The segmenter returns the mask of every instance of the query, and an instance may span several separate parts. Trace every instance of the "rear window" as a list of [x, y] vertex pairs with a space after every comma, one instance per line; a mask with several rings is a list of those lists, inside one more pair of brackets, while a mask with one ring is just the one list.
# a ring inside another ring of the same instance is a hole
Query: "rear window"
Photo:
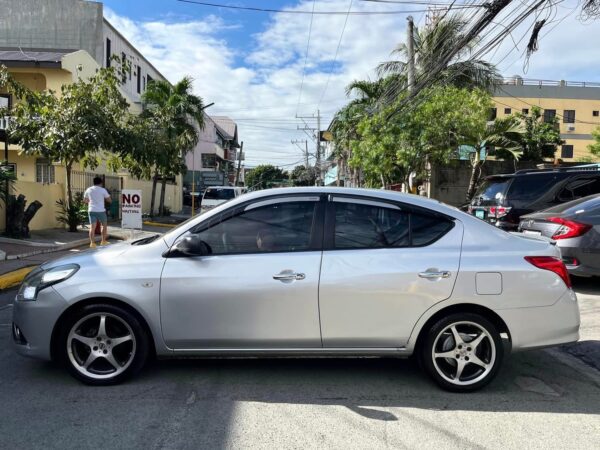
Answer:
[[492, 205], [501, 204], [503, 201], [510, 184], [513, 179], [511, 178], [492, 178], [494, 179], [485, 180], [475, 194], [472, 203], [479, 205]]
[[517, 177], [516, 176], [506, 195], [511, 204], [518, 207], [524, 207], [543, 197], [551, 188], [565, 177], [554, 174], [534, 174]]
[[229, 200], [235, 198], [235, 189], [219, 188], [210, 188], [206, 190], [203, 198], [210, 200]]
[[593, 195], [558, 205], [545, 210], [543, 212], [569, 215], [573, 215], [577, 213], [583, 212], [600, 211], [600, 195]]

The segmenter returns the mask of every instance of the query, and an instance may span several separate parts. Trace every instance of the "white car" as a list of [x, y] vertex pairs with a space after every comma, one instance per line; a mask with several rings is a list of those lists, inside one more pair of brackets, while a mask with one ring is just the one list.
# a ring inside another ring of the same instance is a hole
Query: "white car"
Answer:
[[202, 197], [201, 206], [201, 213], [206, 212], [220, 205], [241, 195], [246, 192], [246, 188], [229, 186], [215, 186], [206, 188]]
[[505, 353], [574, 342], [579, 336], [579, 308], [558, 249], [545, 239], [510, 234], [456, 209], [422, 197], [387, 191], [318, 187], [263, 190], [242, 196], [184, 223], [163, 236], [116, 244], [44, 264], [25, 279], [14, 302], [12, 332], [16, 350], [26, 356], [60, 361], [77, 378], [92, 385], [117, 383], [139, 371], [150, 354], [163, 358], [206, 355], [237, 356], [281, 355], [340, 356], [358, 355], [400, 357], [416, 355], [429, 375], [444, 388], [457, 391], [475, 390], [490, 382], [500, 369]]

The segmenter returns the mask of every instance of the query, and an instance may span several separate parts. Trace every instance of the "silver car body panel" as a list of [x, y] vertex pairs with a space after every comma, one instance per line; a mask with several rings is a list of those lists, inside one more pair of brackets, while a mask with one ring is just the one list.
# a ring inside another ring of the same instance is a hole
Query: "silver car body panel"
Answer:
[[[346, 355], [365, 354], [407, 356], [413, 352], [417, 337], [428, 320], [447, 306], [465, 304], [478, 305], [492, 310], [505, 321], [515, 350], [575, 341], [578, 337], [579, 313], [575, 295], [556, 274], [535, 267], [524, 260], [524, 255], [559, 256], [559, 250], [548, 242], [511, 235], [456, 209], [430, 199], [388, 191], [317, 187], [266, 190], [241, 196], [183, 224], [155, 241], [146, 245], [117, 244], [50, 262], [46, 268], [74, 262], [82, 268], [70, 278], [42, 291], [36, 301], [14, 301], [13, 319], [30, 342], [28, 346], [14, 345], [20, 353], [45, 359], [50, 358], [50, 341], [56, 321], [71, 306], [83, 301], [116, 301], [125, 303], [138, 312], [149, 327], [158, 356], [235, 354]], [[432, 210], [454, 219], [455, 227], [444, 237], [429, 246], [419, 248], [285, 253], [275, 254], [212, 256], [192, 258], [166, 258], [162, 255], [189, 229], [229, 208], [246, 203], [299, 194], [311, 195], [329, 193], [355, 196], [365, 201], [394, 201]], [[497, 295], [477, 294], [477, 273], [501, 273], [503, 290]], [[450, 277], [436, 281], [418, 278], [418, 271], [433, 268], [450, 271]], [[287, 269], [305, 273], [305, 279], [287, 284], [271, 277]], [[402, 269], [396, 279], [391, 270], [395, 265]]]

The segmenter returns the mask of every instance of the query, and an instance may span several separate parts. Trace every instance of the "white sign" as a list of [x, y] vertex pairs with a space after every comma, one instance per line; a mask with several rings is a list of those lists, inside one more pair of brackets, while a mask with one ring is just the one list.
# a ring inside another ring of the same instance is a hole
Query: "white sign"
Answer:
[[123, 190], [121, 196], [122, 229], [142, 229], [142, 190]]

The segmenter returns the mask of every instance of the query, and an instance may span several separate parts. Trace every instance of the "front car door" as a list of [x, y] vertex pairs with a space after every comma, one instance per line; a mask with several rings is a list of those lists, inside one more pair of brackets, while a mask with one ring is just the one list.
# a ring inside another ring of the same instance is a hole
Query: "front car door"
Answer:
[[189, 232], [198, 234], [212, 251], [210, 255], [197, 257], [168, 257], [162, 273], [160, 304], [162, 331], [166, 344], [173, 349], [189, 350], [198, 349], [233, 349], [310, 348], [321, 347], [318, 301], [319, 272], [322, 253], [322, 227], [324, 203], [318, 195], [267, 198], [234, 207], [201, 223]]
[[458, 273], [463, 231], [462, 224], [435, 212], [402, 204], [363, 198], [332, 195], [327, 208], [325, 239], [319, 291], [323, 348], [351, 347], [358, 348], [378, 348], [401, 347], [405, 345], [418, 318], [432, 305], [450, 297]]

